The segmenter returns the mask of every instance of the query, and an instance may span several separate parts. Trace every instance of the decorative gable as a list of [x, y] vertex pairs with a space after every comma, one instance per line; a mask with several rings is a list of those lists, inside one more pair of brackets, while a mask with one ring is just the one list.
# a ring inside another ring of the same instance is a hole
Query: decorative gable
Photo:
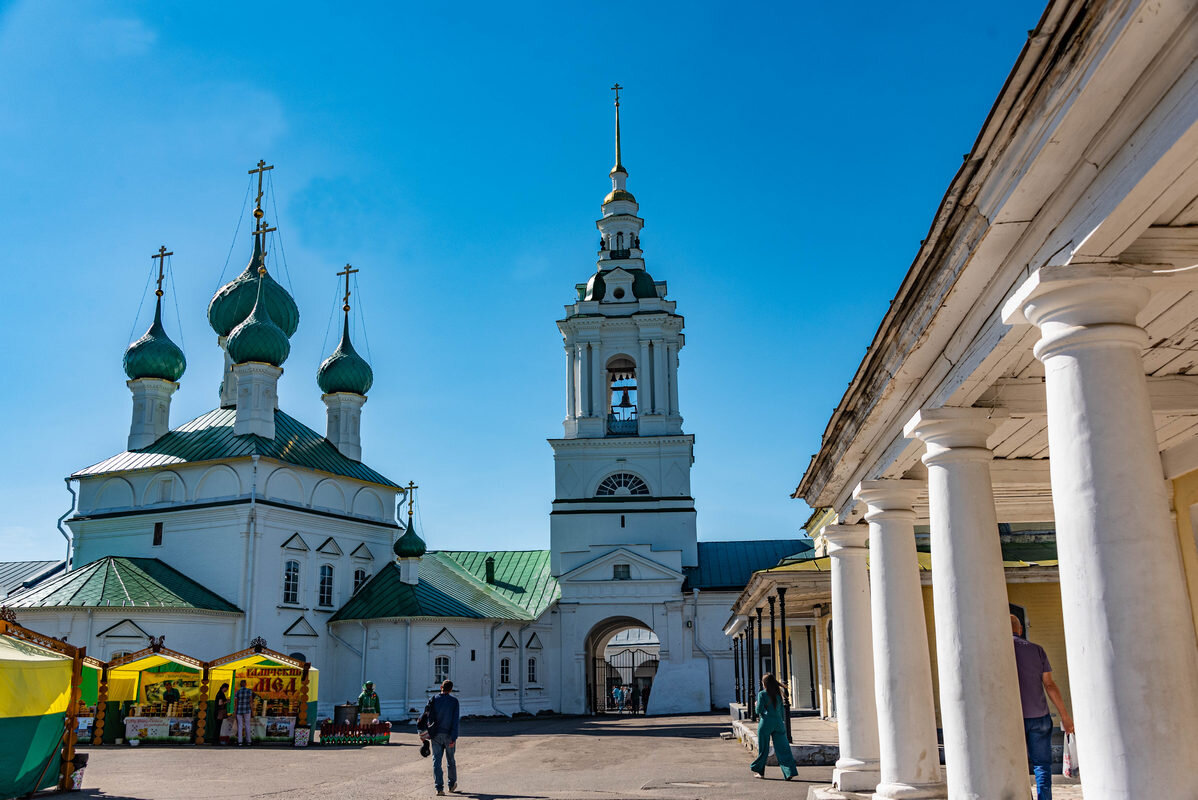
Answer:
[[337, 556], [343, 555], [343, 552], [334, 539], [334, 538], [330, 536], [317, 548], [317, 552]]
[[459, 642], [444, 626], [434, 637], [427, 642], [427, 646], [434, 647], [438, 646], [447, 647], [455, 647], [459, 646]]
[[507, 631], [497, 647], [506, 649], [509, 648], [514, 649], [518, 647], [517, 643], [511, 633]]
[[125, 619], [96, 634], [99, 637], [103, 637], [111, 639], [142, 639], [147, 640], [151, 637], [145, 630], [129, 619]]
[[301, 615], [284, 632], [284, 636], [318, 637], [319, 635], [310, 623]]
[[373, 560], [374, 558], [372, 553], [365, 543], [361, 543], [351, 553], [351, 557], [364, 560]]
[[305, 541], [298, 532], [283, 543], [282, 548], [285, 549], [306, 552], [311, 550]]
[[532, 650], [538, 650], [542, 649], [542, 643], [535, 631], [530, 637], [526, 645], [526, 648]]
[[559, 578], [560, 583], [574, 582], [613, 581], [681, 581], [684, 575], [660, 563], [623, 547], [619, 547], [601, 555], [596, 558], [573, 569]]

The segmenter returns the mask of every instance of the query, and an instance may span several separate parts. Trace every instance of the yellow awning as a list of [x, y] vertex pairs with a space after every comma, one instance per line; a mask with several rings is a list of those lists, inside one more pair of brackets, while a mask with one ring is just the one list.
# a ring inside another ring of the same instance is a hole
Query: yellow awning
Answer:
[[70, 696], [73, 659], [39, 646], [7, 636], [0, 636], [0, 717], [17, 717], [40, 716], [66, 712]]

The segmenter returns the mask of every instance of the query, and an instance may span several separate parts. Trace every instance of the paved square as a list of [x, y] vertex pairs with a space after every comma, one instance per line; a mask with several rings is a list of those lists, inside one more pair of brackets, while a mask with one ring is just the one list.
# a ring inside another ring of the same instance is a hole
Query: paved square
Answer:
[[[768, 768], [769, 780], [756, 780], [747, 768], [752, 755], [735, 740], [722, 740], [718, 734], [731, 729], [726, 714], [653, 718], [558, 718], [463, 721], [459, 760], [460, 795], [481, 800], [637, 799], [718, 798], [806, 798], [808, 783], [829, 783], [831, 767], [800, 768], [798, 779], [784, 783], [777, 767]], [[139, 748], [119, 747], [85, 748], [91, 755], [81, 797], [114, 800], [185, 800], [279, 797], [296, 798], [383, 798], [433, 796], [431, 759], [421, 758], [413, 729], [395, 733], [389, 746], [284, 748], [175, 747]]]

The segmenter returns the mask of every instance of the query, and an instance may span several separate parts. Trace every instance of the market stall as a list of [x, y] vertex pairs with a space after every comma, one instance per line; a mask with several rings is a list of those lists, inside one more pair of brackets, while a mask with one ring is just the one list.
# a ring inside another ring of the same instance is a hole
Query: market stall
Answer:
[[315, 718], [319, 674], [311, 665], [267, 648], [265, 641], [259, 638], [254, 640], [250, 648], [215, 660], [208, 664], [210, 685], [214, 692], [226, 683], [229, 688], [229, 716], [223, 720], [220, 732], [221, 742], [234, 739], [234, 724], [232, 716], [232, 696], [243, 679], [255, 695], [251, 724], [251, 739], [256, 742], [294, 742], [300, 746], [306, 745], [310, 737], [311, 723]]
[[99, 743], [109, 738], [104, 729], [112, 717], [109, 708], [114, 702], [120, 704], [120, 732], [128, 743], [188, 743], [202, 741], [207, 702], [207, 663], [164, 647], [162, 637], [152, 638], [150, 647], [100, 666], [97, 689], [97, 719], [105, 720], [97, 737], [93, 729], [93, 742]]
[[0, 739], [5, 744], [0, 749], [0, 797], [16, 797], [44, 788], [69, 789], [75, 758], [75, 713], [79, 703], [84, 650], [17, 625], [10, 609], [0, 608]]

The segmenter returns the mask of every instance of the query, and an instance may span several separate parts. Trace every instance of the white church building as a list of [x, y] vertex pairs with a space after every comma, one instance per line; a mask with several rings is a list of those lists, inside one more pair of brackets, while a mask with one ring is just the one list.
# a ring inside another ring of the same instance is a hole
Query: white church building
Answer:
[[684, 431], [677, 377], [684, 322], [664, 283], [649, 276], [641, 245], [642, 222], [621, 160], [617, 95], [616, 161], [602, 209], [597, 269], [577, 290], [558, 325], [567, 355], [567, 411], [561, 438], [550, 439], [556, 473], [548, 550], [482, 552], [429, 549], [411, 522], [413, 492], [364, 464], [359, 422], [374, 375], [350, 342], [348, 275], [342, 341], [316, 373], [328, 414], [324, 436], [282, 411], [276, 389], [300, 316], [294, 300], [267, 270], [269, 232], [258, 205], [250, 265], [211, 299], [207, 315], [226, 357], [218, 408], [171, 429], [170, 404], [186, 366], [184, 354], [166, 335], [160, 316], [124, 356], [134, 408], [126, 450], [69, 476], [79, 489], [67, 523], [74, 537], [72, 566], [4, 599], [25, 626], [66, 639], [104, 661], [145, 646], [150, 636], [165, 635], [169, 647], [201, 659], [217, 658], [262, 637], [274, 648], [320, 668], [320, 715], [357, 694], [364, 679], [375, 681], [385, 718], [410, 716], [443, 679], [452, 679], [466, 714], [603, 713], [613, 685], [636, 685], [652, 715], [726, 708], [733, 694], [733, 655], [722, 628], [735, 597], [753, 572], [810, 547], [806, 539], [699, 542], [690, 478], [694, 438]]

